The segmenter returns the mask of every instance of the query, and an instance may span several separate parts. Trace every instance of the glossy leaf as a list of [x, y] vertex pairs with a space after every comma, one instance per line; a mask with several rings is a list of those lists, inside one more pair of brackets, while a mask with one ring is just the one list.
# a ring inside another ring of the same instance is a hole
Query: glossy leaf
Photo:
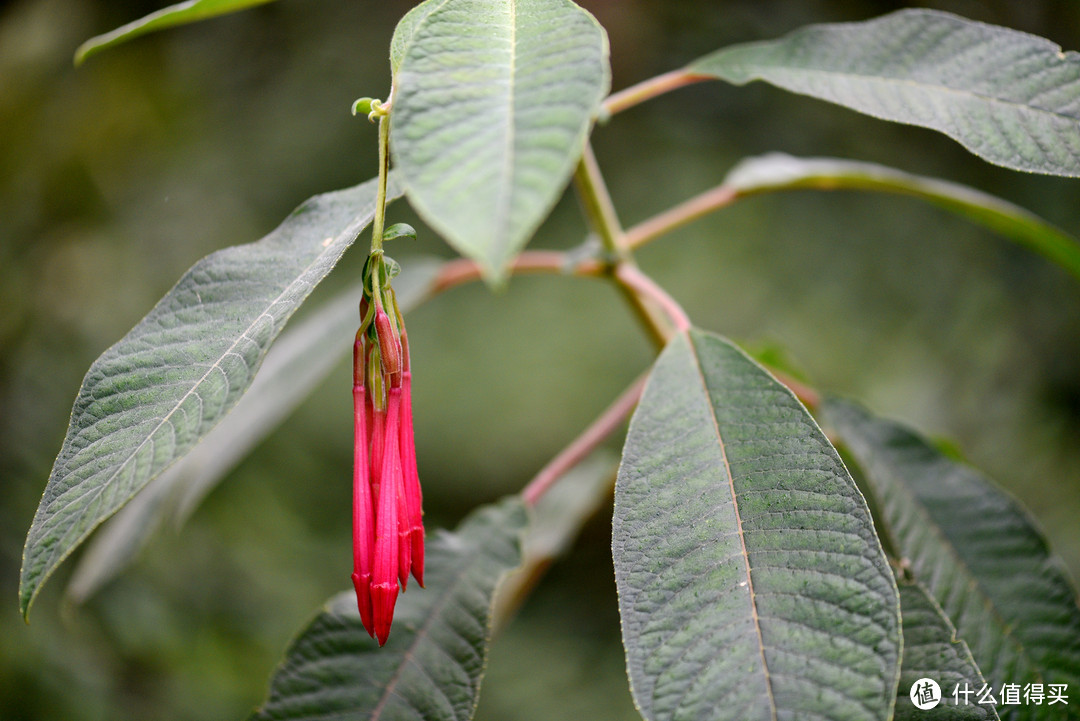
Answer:
[[690, 64], [686, 70], [740, 84], [760, 79], [793, 92], [827, 100], [882, 119], [934, 129], [949, 136], [986, 161], [1017, 170], [1068, 176], [1080, 175], [1080, 56], [1040, 37], [931, 10], [909, 8], [867, 22], [814, 25], [799, 29], [780, 39], [739, 45], [713, 53]]
[[630, 426], [616, 485], [613, 550], [631, 692], [647, 721], [695, 718], [746, 720], [785, 718], [888, 719], [895, 700], [901, 652], [898, 592], [863, 499], [831, 445], [793, 394], [734, 346], [716, 336], [694, 331], [673, 340], [660, 356]]
[[294, 211], [278, 228], [256, 243], [224, 249], [197, 262], [135, 328], [91, 365], [76, 399], [69, 428], [25, 542], [19, 604], [24, 616], [44, 580], [94, 529], [172, 463], [192, 449], [247, 391], [267, 350], [288, 319], [373, 218], [375, 180], [353, 188], [313, 197]]
[[828, 190], [843, 189], [869, 190], [910, 195], [927, 201], [982, 225], [1040, 253], [1080, 279], [1080, 241], [1023, 208], [997, 197], [960, 184], [912, 174], [877, 164], [829, 158], [796, 158], [779, 152], [743, 160], [728, 175], [722, 184], [742, 197], [769, 192], [804, 188]]
[[83, 43], [76, 51], [75, 60], [76, 65], [81, 64], [88, 57], [102, 50], [151, 32], [220, 16], [270, 2], [272, 0], [188, 0], [162, 9], [107, 33], [92, 38]]
[[557, 201], [582, 152], [590, 125], [610, 84], [606, 35], [592, 16], [568, 0], [443, 0], [414, 9], [406, 30], [399, 30], [395, 53], [402, 57], [394, 78], [391, 141], [394, 162], [414, 208], [460, 252], [478, 261], [489, 279], [498, 279]]
[[519, 536], [526, 524], [525, 508], [514, 498], [473, 512], [454, 533], [440, 532], [429, 538], [424, 588], [412, 587], [398, 598], [394, 622], [387, 644], [381, 649], [363, 628], [352, 591], [337, 595], [293, 643], [272, 680], [268, 701], [252, 716], [252, 720], [296, 721], [334, 718], [338, 721], [408, 719], [431, 721], [465, 721], [473, 717], [487, 655], [493, 598], [499, 579], [519, 563]]
[[[954, 624], [989, 682], [999, 690], [1004, 683], [1068, 684], [1071, 689], [1080, 688], [1080, 613], [1076, 593], [1058, 561], [1051, 556], [1043, 537], [1018, 503], [971, 468], [947, 457], [923, 439], [899, 424], [875, 418], [855, 404], [832, 400], [822, 407], [822, 417], [855, 459], [882, 514], [881, 521], [918, 581], [924, 584]], [[1056, 719], [1069, 717], [1070, 707], [1059, 704], [997, 707], [1004, 719]]]
[[[971, 689], [977, 692], [982, 689], [985, 681], [965, 643], [957, 638], [955, 629], [937, 603], [919, 584], [902, 580], [899, 584], [904, 642], [903, 657], [894, 721], [993, 721], [999, 718], [994, 703], [977, 704], [977, 698], [953, 693], [954, 689]], [[939, 685], [941, 692], [940, 703], [936, 708], [923, 710], [916, 707], [910, 697], [911, 687], [924, 678], [932, 679]]]
[[[296, 325], [287, 328], [269, 352], [249, 390], [214, 430], [189, 453], [154, 480], [103, 526], [80, 559], [66, 593], [75, 603], [84, 601], [129, 564], [165, 520], [172, 516], [179, 525], [220, 481], [268, 435], [272, 432], [351, 351], [351, 341], [359, 321], [357, 303], [362, 290], [359, 285], [346, 289]], [[402, 312], [406, 312], [423, 300], [442, 262], [427, 258], [403, 259], [402, 273], [395, 279], [394, 286]]]

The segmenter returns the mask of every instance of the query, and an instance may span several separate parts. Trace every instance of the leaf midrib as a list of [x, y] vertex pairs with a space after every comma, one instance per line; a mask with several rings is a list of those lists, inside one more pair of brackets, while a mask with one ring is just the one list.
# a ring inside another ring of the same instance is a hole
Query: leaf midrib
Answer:
[[[231, 354], [264, 317], [268, 317], [273, 325], [275, 318], [268, 312], [293, 290], [303, 284], [303, 280], [311, 269], [336, 248], [342, 238], [355, 233], [354, 228], [356, 224], [355, 218], [345, 230], [335, 236], [334, 242], [325, 247], [251, 322], [192, 385], [135, 448], [128, 453], [122, 462], [87, 495], [79, 495], [56, 510], [42, 522], [43, 528], [47, 522], [63, 515], [66, 510], [76, 503], [83, 503], [82, 508], [73, 519], [70, 528], [78, 528], [93, 504], [118, 476], [126, 470], [135, 458], [204, 382], [217, 370], [225, 373], [221, 362]], [[69, 545], [66, 552], [60, 554], [55, 550], [43, 557], [41, 566], [46, 570], [44, 578], [73, 551], [74, 547]], [[34, 587], [23, 610], [24, 617], [41, 586], [39, 581]], [[80, 534], [84, 537], [105, 519], [103, 518]], [[175, 455], [158, 472], [158, 474], [178, 459]], [[79, 469], [74, 468], [63, 475], [67, 479]], [[157, 474], [152, 474], [148, 482]]]
[[[895, 482], [892, 486], [907, 495], [914, 511], [924, 522], [924, 526], [939, 539], [939, 546], [953, 559], [957, 566], [966, 576], [966, 586], [977, 594], [986, 610], [999, 622], [998, 627], [1003, 638], [1011, 643], [1019, 657], [1024, 660], [1040, 682], [1044, 680], [1038, 665], [1031, 657], [1026, 648], [1026, 644], [1013, 633], [1013, 625], [1000, 613], [998, 606], [958, 551], [956, 547], [942, 531], [939, 524], [928, 513], [924, 504], [920, 502], [914, 492], [908, 492], [905, 484]], [[937, 596], [930, 594], [936, 600]]]
[[749, 594], [753, 623], [757, 638], [762, 670], [765, 676], [765, 686], [768, 697], [770, 716], [774, 721], [778, 719], [778, 711], [773, 692], [770, 669], [765, 657], [764, 642], [761, 632], [760, 621], [749, 560], [749, 554], [746, 545], [738, 499], [735, 491], [733, 476], [726, 451], [726, 447], [719, 426], [719, 422], [712, 404], [708, 383], [701, 365], [696, 346], [689, 333], [684, 336], [688, 343], [696, 372], [705, 396], [718, 445], [724, 464], [725, 475], [728, 481], [735, 517], [742, 556], [746, 572], [747, 590]]
[[450, 600], [469, 572], [482, 562], [492, 558], [482, 552], [472, 556], [474, 560], [462, 567], [462, 571], [439, 597], [431, 607], [431, 611], [423, 623], [418, 627], [413, 640], [402, 653], [400, 663], [385, 687], [383, 692], [371, 714], [370, 721], [379, 721], [382, 713], [403, 673], [404, 669], [408, 662], [413, 660], [420, 643], [428, 637], [431, 627], [440, 616], [440, 611]]
[[510, 52], [508, 72], [507, 114], [506, 147], [501, 173], [503, 180], [499, 187], [500, 191], [496, 201], [496, 211], [499, 217], [496, 226], [503, 232], [493, 237], [493, 241], [500, 237], [509, 238], [510, 208], [512, 204], [516, 137], [516, 94], [515, 75], [517, 60], [517, 12], [518, 0], [509, 0], [509, 37]]

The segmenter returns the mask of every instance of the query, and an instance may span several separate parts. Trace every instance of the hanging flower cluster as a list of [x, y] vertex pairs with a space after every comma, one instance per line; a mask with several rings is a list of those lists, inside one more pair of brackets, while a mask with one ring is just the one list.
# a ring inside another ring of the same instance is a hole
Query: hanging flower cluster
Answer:
[[355, 338], [353, 361], [354, 434], [353, 531], [354, 570], [352, 574], [360, 615], [365, 628], [382, 646], [388, 638], [399, 588], [405, 590], [410, 572], [423, 587], [424, 535], [420, 486], [416, 466], [411, 404], [411, 376], [408, 343], [403, 321], [390, 282], [389, 262], [378, 250], [370, 256], [365, 272], [365, 294], [360, 306], [363, 322]]

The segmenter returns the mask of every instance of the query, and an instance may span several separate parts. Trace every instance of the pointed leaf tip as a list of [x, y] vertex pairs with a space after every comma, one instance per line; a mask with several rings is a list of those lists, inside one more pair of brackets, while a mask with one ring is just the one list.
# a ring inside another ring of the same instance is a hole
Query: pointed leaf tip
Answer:
[[183, 2], [164, 8], [109, 32], [89, 39], [80, 45], [74, 56], [74, 65], [79, 66], [89, 57], [101, 51], [148, 33], [219, 16], [267, 3], [273, 0], [188, 0]]
[[391, 145], [395, 167], [402, 174], [412, 206], [459, 252], [479, 262], [488, 281], [497, 282], [558, 199], [582, 151], [592, 121], [610, 85], [606, 35], [594, 18], [569, 0], [442, 0], [420, 5], [401, 22], [393, 44], [394, 84]]

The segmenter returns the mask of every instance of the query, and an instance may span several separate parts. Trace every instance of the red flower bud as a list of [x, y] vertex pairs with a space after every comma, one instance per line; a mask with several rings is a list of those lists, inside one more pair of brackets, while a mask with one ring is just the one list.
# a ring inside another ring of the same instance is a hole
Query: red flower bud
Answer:
[[353, 553], [354, 569], [352, 578], [357, 597], [358, 609], [365, 629], [373, 636], [374, 630], [370, 585], [372, 576], [372, 560], [374, 541], [373, 514], [370, 484], [366, 425], [365, 388], [362, 384], [353, 388], [354, 406], [354, 468], [353, 491]]
[[424, 533], [422, 521], [422, 500], [416, 466], [408, 350], [403, 327], [400, 340], [386, 313], [380, 308], [374, 318], [375, 334], [358, 333], [354, 348], [354, 398], [353, 579], [360, 616], [366, 630], [383, 645], [388, 637], [398, 593], [406, 588], [410, 571], [423, 587]]
[[378, 339], [382, 362], [382, 368], [384, 376], [392, 376], [401, 371], [401, 349], [400, 342], [387, 314], [380, 307], [376, 312], [374, 323]]
[[406, 515], [404, 521], [410, 546], [411, 570], [419, 585], [423, 588], [424, 530], [422, 518], [422, 494], [417, 471], [413, 425], [411, 395], [411, 372], [407, 370], [403, 373], [400, 433], [400, 444]]
[[385, 438], [386, 442], [382, 456], [374, 548], [374, 562], [371, 589], [375, 634], [381, 647], [387, 640], [398, 593], [399, 538], [398, 533], [398, 514], [399, 498], [402, 492], [400, 457], [398, 441], [401, 399], [400, 388], [390, 388], [387, 394], [387, 404]]

